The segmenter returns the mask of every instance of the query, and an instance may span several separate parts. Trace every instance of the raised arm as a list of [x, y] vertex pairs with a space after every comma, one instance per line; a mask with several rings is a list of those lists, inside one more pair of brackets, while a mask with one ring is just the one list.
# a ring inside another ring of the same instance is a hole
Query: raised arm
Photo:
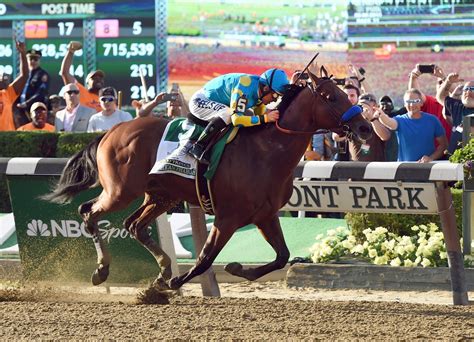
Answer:
[[20, 94], [25, 86], [28, 78], [29, 73], [26, 55], [26, 47], [24, 42], [15, 41], [17, 51], [19, 52], [20, 70], [20, 72], [16, 79], [11, 84], [17, 94]]
[[436, 98], [439, 103], [444, 106], [444, 103], [446, 98], [449, 94], [450, 89], [452, 84], [458, 82], [462, 82], [463, 80], [459, 78], [459, 74], [457, 73], [450, 73], [446, 78], [437, 91]]
[[76, 51], [82, 48], [82, 46], [81, 46], [75, 42], [70, 42], [68, 46], [67, 51], [63, 59], [61, 66], [60, 73], [62, 78], [65, 85], [71, 83], [76, 83], [76, 80], [74, 76], [70, 74], [70, 67], [71, 67], [75, 51]]
[[383, 112], [379, 112], [378, 115], [376, 113], [375, 116], [383, 125], [391, 130], [396, 130], [398, 127], [398, 123], [395, 119], [391, 118], [386, 114]]

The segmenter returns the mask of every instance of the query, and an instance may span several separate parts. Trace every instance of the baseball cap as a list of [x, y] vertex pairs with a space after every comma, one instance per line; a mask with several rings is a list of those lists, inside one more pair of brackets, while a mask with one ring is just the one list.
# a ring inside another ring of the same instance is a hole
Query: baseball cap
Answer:
[[87, 79], [88, 80], [93, 77], [97, 75], [97, 76], [101, 76], [103, 78], [105, 77], [105, 73], [101, 70], [95, 70], [93, 71], [92, 71], [87, 75], [85, 80], [86, 80], [87, 83]]
[[387, 95], [382, 96], [379, 100], [379, 104], [381, 102], [388, 102], [393, 103], [392, 99]]
[[36, 109], [40, 108], [44, 108], [47, 112], [48, 109], [46, 105], [44, 103], [40, 102], [37, 102], [33, 103], [33, 104], [30, 109], [30, 114], [32, 114], [33, 115]]
[[377, 103], [377, 99], [376, 98], [373, 94], [368, 93], [364, 93], [359, 96], [359, 101], [368, 101], [372, 102]]
[[41, 51], [33, 49], [31, 49], [26, 52], [27, 57], [28, 56], [31, 56], [42, 57], [42, 55]]
[[99, 98], [105, 96], [110, 96], [116, 98], [117, 98], [117, 91], [112, 87], [106, 87], [99, 90]]

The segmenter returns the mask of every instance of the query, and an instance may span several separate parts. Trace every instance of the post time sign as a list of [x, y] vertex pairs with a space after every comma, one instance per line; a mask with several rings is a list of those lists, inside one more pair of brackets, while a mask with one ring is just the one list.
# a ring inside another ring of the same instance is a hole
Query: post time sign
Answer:
[[[67, 45], [72, 40], [83, 43], [83, 50], [76, 51], [70, 72], [82, 83], [88, 72], [95, 69], [102, 69], [106, 74], [106, 85], [113, 86], [123, 92], [125, 105], [132, 100], [144, 97], [144, 90], [141, 86], [140, 71], [144, 74], [148, 87], [148, 96], [153, 98], [160, 87], [166, 86], [166, 70], [162, 66], [167, 66], [166, 53], [158, 53], [163, 46], [159, 39], [166, 39], [166, 33], [162, 33], [162, 28], [157, 28], [155, 24], [166, 16], [166, 0], [143, 0], [136, 2], [132, 0], [87, 0], [75, 3], [62, 1], [22, 1], [10, 0], [0, 3], [0, 72], [15, 74], [16, 57], [14, 38], [23, 39], [28, 49], [36, 49], [42, 52], [41, 66], [51, 75], [50, 93], [58, 93], [63, 84], [59, 74], [62, 60], [67, 50]], [[164, 72], [156, 72], [158, 64]]]

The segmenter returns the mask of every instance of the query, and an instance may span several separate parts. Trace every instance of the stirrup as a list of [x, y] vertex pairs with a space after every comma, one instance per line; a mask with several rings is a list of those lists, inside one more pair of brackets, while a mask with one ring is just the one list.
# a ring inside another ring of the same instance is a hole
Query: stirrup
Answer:
[[198, 143], [194, 143], [190, 149], [189, 149], [188, 153], [196, 159], [200, 161], [205, 151], [205, 147]]

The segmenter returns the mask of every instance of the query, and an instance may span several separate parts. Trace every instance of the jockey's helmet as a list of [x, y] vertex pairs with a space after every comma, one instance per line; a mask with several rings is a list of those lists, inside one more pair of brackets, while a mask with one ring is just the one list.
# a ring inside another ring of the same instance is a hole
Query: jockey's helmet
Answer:
[[272, 91], [277, 93], [282, 96], [286, 91], [289, 85], [289, 81], [287, 75], [283, 70], [275, 68], [266, 70], [260, 77], [262, 84], [269, 86]]

